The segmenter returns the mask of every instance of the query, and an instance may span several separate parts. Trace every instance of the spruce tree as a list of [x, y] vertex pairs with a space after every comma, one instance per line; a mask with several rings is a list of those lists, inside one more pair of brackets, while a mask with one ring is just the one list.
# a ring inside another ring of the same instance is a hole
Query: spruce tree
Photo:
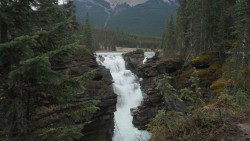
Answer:
[[237, 1], [235, 8], [236, 11], [234, 17], [234, 24], [233, 28], [234, 30], [233, 34], [236, 38], [236, 42], [234, 48], [229, 52], [232, 52], [232, 56], [227, 60], [227, 62], [230, 67], [229, 71], [224, 76], [232, 79], [236, 82], [236, 85], [232, 91], [236, 93], [238, 92], [236, 91], [248, 91], [248, 94], [250, 90], [249, 81], [250, 80], [246, 78], [249, 78], [250, 74], [249, 75], [250, 70], [249, 66], [250, 66], [250, 37], [250, 26], [249, 28], [250, 20], [250, 2], [247, 0], [240, 0], [242, 1]]
[[232, 31], [232, 11], [234, 4], [234, 0], [199, 0], [201, 1], [193, 0], [181, 0], [177, 15], [177, 21], [176, 28], [177, 40], [178, 46], [184, 54], [189, 54], [193, 55], [198, 54], [202, 52], [209, 51], [224, 51], [225, 42], [228, 40], [232, 40], [233, 36], [231, 35]]
[[239, 61], [241, 62], [237, 62], [243, 66], [249, 66], [249, 48], [250, 42], [250, 26], [249, 28], [250, 22], [250, 2], [246, 0], [242, 0], [237, 2], [236, 7], [235, 23], [234, 30], [235, 28], [234, 34], [238, 40], [237, 39], [236, 49], [236, 53], [241, 55], [237, 55], [240, 56]]
[[187, 6], [187, 0], [180, 0], [180, 5], [177, 12], [176, 29], [176, 35], [178, 51], [180, 51], [181, 55], [186, 55], [189, 47], [188, 40], [188, 35], [187, 37], [188, 31], [188, 11], [186, 10]]
[[164, 51], [164, 52], [173, 51], [175, 48], [176, 50], [176, 43], [175, 28], [175, 23], [173, 17], [173, 15], [171, 15], [171, 16], [167, 23], [163, 34], [162, 41], [162, 47]]
[[[0, 140], [8, 140], [13, 141], [18, 140], [22, 141], [45, 140], [72, 140], [81, 137], [80, 130], [75, 127], [75, 122], [83, 120], [87, 113], [91, 113], [96, 110], [95, 101], [83, 102], [75, 102], [75, 95], [79, 92], [83, 90], [83, 84], [94, 74], [90, 73], [79, 76], [65, 76], [56, 70], [55, 66], [63, 60], [76, 49], [77, 41], [72, 35], [73, 31], [68, 13], [64, 6], [58, 6], [56, 1], [9, 1], [7, 0], [2, 2], [0, 11], [1, 21], [0, 66], [0, 119]], [[36, 6], [37, 9], [33, 11], [32, 6]]]
[[85, 18], [84, 29], [84, 38], [85, 44], [87, 47], [88, 48], [91, 50], [93, 50], [93, 44], [92, 46], [93, 42], [92, 35], [91, 26], [89, 22], [89, 14], [87, 13]]

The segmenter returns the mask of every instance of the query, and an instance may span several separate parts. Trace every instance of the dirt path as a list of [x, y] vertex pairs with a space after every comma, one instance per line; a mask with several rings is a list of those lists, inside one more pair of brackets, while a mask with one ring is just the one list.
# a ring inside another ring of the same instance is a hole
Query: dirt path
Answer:
[[237, 125], [242, 132], [241, 139], [240, 137], [239, 141], [250, 141], [250, 111], [246, 112], [246, 118], [242, 123], [238, 124]]
[[238, 124], [238, 126], [242, 132], [242, 139], [241, 137], [240, 141], [250, 141], [250, 121], [246, 122], [245, 122], [241, 124]]

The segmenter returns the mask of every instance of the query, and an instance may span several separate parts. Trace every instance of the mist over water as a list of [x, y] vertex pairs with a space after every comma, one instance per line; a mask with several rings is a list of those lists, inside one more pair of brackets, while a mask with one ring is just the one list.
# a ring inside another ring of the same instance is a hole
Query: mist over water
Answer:
[[132, 108], [134, 108], [140, 105], [143, 99], [142, 94], [138, 80], [137, 76], [130, 71], [131, 70], [126, 70], [125, 66], [125, 62], [122, 56], [122, 53], [97, 53], [97, 61], [99, 64], [105, 66], [108, 70], [109, 68], [114, 81], [113, 86], [114, 92], [118, 95], [117, 104], [116, 106], [117, 110], [114, 114], [115, 114], [115, 126], [114, 135], [112, 140], [115, 141], [148, 141], [150, 137], [151, 134], [148, 132], [139, 130], [133, 126], [132, 121], [132, 116], [130, 110]]

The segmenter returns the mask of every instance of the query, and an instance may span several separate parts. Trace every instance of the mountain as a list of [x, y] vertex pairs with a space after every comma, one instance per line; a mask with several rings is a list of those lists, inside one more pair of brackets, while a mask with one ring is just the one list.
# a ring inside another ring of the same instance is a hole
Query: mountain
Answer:
[[146, 2], [147, 1], [149, 0], [105, 0], [108, 4], [109, 2], [110, 7], [113, 9], [117, 8], [115, 7], [123, 4], [127, 4], [132, 7], [138, 5], [138, 4], [142, 4]]
[[161, 36], [166, 20], [171, 14], [175, 15], [178, 4], [177, 0], [73, 0], [76, 7], [76, 17], [78, 22], [82, 23], [87, 12], [89, 13], [90, 17], [90, 21], [93, 26], [98, 27], [102, 27], [119, 30], [131, 33], [148, 36]]
[[[135, 6], [139, 4], [142, 4], [150, 0], [105, 0], [108, 4], [109, 2], [110, 7], [114, 9], [116, 6], [123, 4], [127, 4], [131, 6], [131, 7]], [[169, 3], [174, 3], [177, 1], [175, 0], [163, 0], [164, 2]]]

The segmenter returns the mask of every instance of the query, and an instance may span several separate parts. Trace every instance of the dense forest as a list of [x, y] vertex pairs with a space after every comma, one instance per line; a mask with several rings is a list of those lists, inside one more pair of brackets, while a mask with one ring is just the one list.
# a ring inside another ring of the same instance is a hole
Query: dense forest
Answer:
[[238, 49], [238, 51], [246, 51], [247, 48], [242, 46], [243, 44], [247, 44], [248, 40], [247, 41], [249, 29], [248, 25], [249, 21], [249, 9], [248, 1], [222, 0], [212, 1], [205, 0], [197, 1], [193, 0], [189, 1], [181, 0], [180, 5], [176, 19], [170, 18], [166, 26], [164, 34], [162, 43], [165, 49], [169, 50], [173, 49], [175, 50], [179, 50], [179, 52], [188, 54], [189, 53], [196, 54], [207, 51], [225, 51], [233, 48], [233, 47]]
[[[185, 61], [183, 68], [178, 77], [166, 73], [159, 82], [157, 88], [162, 95], [165, 101], [165, 106], [150, 123], [149, 127], [153, 134], [152, 141], [166, 140], [243, 140], [239, 137], [239, 133], [235, 125], [243, 116], [246, 111], [249, 111], [250, 101], [249, 102], [250, 94], [250, 57], [250, 4], [250, 0], [180, 0], [180, 6], [176, 17], [171, 17], [167, 22], [162, 39], [162, 48], [164, 52], [164, 58], [168, 56], [173, 58], [177, 56]], [[180, 111], [175, 105], [184, 105], [188, 109]], [[180, 86], [189, 72], [188, 82]], [[173, 82], [178, 83], [176, 88]], [[191, 64], [195, 69], [190, 66], [187, 64]]]
[[84, 24], [80, 26], [78, 33], [79, 34], [81, 38], [80, 40], [80, 44], [85, 45], [86, 45], [93, 50], [106, 50], [115, 51], [117, 46], [118, 47], [139, 48], [145, 48], [154, 50], [155, 49], [159, 49], [161, 46], [161, 39], [157, 37], [146, 37], [129, 33], [128, 33], [121, 31], [108, 29], [94, 28], [90, 25], [89, 21], [91, 17], [89, 17], [88, 12], [85, 17]]
[[145, 37], [137, 35], [127, 33], [120, 31], [116, 31], [105, 29], [93, 29], [94, 44], [96, 48], [107, 50], [112, 50], [116, 49], [113, 47], [120, 47], [139, 48], [143, 48], [152, 49], [152, 50], [160, 48], [161, 44], [161, 39], [156, 37]]

